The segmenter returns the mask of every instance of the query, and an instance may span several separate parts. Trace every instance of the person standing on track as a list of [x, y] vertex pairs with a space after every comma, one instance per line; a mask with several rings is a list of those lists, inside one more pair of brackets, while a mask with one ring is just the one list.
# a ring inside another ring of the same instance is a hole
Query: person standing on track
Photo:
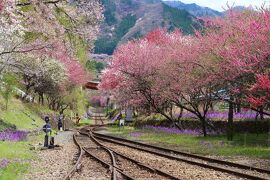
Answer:
[[61, 111], [58, 121], [58, 130], [61, 131], [63, 130], [63, 125], [64, 115]]
[[76, 121], [76, 123], [78, 126], [81, 119], [78, 114], [79, 113], [76, 113], [75, 119]]

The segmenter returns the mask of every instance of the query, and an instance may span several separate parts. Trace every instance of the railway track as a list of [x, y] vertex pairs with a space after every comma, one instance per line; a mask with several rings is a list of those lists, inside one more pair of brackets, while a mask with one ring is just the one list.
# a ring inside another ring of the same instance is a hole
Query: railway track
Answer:
[[82, 158], [83, 160], [85, 154], [89, 156], [101, 164], [110, 171], [110, 176], [112, 180], [121, 179], [134, 179], [120, 170], [122, 169], [116, 169], [115, 164], [115, 160], [114, 156], [110, 150], [104, 147], [97, 143], [97, 142], [93, 137], [93, 139], [89, 136], [78, 134], [74, 134], [73, 138], [74, 142], [78, 147], [79, 151], [79, 156], [76, 163], [75, 164], [65, 177], [64, 179], [67, 180], [71, 179], [75, 172], [76, 172], [82, 168], [83, 164], [82, 163]]
[[79, 155], [75, 164], [72, 168], [67, 174], [64, 178], [64, 180], [69, 180], [76, 171], [78, 171], [79, 167], [80, 169], [82, 159], [85, 152], [84, 151], [78, 142], [76, 138], [76, 137], [75, 133], [73, 136], [73, 140], [74, 142], [77, 146], [79, 150], [78, 155], [79, 153]]
[[[116, 151], [111, 149], [111, 148], [105, 146], [96, 139], [92, 134], [92, 132], [88, 132], [84, 130], [82, 130], [79, 132], [83, 135], [88, 137], [100, 147], [107, 150], [111, 154], [112, 162], [111, 166], [116, 169], [117, 173], [126, 174], [123, 176], [125, 180], [126, 179], [142, 179], [147, 177], [153, 179], [180, 179], [172, 175], [157, 168], [152, 167], [136, 160]], [[122, 178], [116, 175], [117, 180], [118, 179], [122, 179]]]
[[66, 180], [71, 179], [74, 173], [80, 169], [82, 165], [82, 160], [85, 153], [100, 163], [110, 171], [110, 175], [112, 180], [121, 179], [142, 179], [146, 177], [153, 179], [180, 179], [176, 177], [156, 168], [151, 167], [136, 160], [124, 155], [109, 148], [100, 143], [92, 134], [92, 133], [87, 130], [83, 128], [79, 131], [80, 135], [73, 135], [74, 143], [78, 146], [79, 152], [79, 156], [75, 165], [69, 172], [64, 179]]
[[179, 161], [204, 168], [210, 169], [234, 175], [235, 176], [247, 179], [261, 180], [270, 179], [270, 171], [268, 170], [258, 168], [244, 165], [225, 161], [215, 159], [197, 155], [187, 153], [173, 150], [155, 146], [150, 145], [134, 141], [129, 140], [108, 135], [100, 134], [92, 131], [93, 136], [100, 141], [127, 147], [141, 151], [153, 154], [170, 159], [174, 160]]

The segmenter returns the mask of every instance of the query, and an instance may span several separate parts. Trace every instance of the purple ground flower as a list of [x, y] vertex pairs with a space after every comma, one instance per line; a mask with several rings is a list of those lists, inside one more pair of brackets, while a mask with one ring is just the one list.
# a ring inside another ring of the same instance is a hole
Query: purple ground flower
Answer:
[[3, 131], [5, 132], [0, 132], [0, 141], [18, 141], [25, 140], [27, 137], [28, 132], [22, 131]]
[[[145, 126], [144, 127], [144, 128], [153, 130], [157, 132], [162, 132], [172, 134], [178, 134], [189, 135], [198, 136], [203, 134], [201, 129], [184, 129], [172, 128], [160, 126], [147, 125]], [[221, 133], [212, 131], [207, 131], [207, 134], [210, 135], [218, 135]]]
[[5, 159], [4, 159], [0, 161], [0, 169], [6, 168], [8, 166], [9, 162], [9, 160]]
[[212, 148], [213, 146], [213, 144], [211, 142], [207, 141], [200, 141], [199, 144], [207, 148]]
[[[237, 119], [255, 119], [256, 115], [256, 112], [252, 111], [244, 111], [240, 113], [234, 113], [234, 118]], [[207, 118], [212, 119], [228, 119], [228, 112], [208, 112], [207, 114]], [[190, 113], [184, 113], [182, 116], [182, 117], [187, 118], [196, 118], [196, 116], [194, 114]]]
[[142, 136], [144, 133], [142, 132], [131, 132], [130, 131], [129, 136], [136, 137]]
[[220, 146], [224, 146], [225, 144], [225, 142], [224, 141], [220, 141], [219, 144]]
[[163, 132], [171, 134], [180, 134], [195, 135], [199, 135], [201, 134], [201, 130], [194, 130], [186, 129], [182, 130], [175, 128], [164, 127], [160, 126], [155, 126], [147, 125], [143, 127], [145, 127], [145, 128], [153, 130], [159, 132]]

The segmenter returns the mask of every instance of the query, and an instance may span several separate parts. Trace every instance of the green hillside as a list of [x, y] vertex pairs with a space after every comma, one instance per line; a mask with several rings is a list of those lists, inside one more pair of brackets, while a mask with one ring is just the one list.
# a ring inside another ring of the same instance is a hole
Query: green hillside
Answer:
[[196, 22], [195, 24], [194, 19], [195, 17], [193, 16], [185, 10], [182, 10], [171, 7], [165, 4], [163, 4], [163, 10], [164, 8], [163, 15], [165, 20], [169, 21], [170, 26], [167, 30], [172, 31], [176, 28], [180, 28], [185, 34], [189, 34], [193, 33]]
[[196, 27], [196, 23], [194, 21], [195, 17], [185, 10], [181, 10], [176, 8], [171, 7], [165, 4], [158, 0], [143, 0], [139, 1], [131, 0], [102, 0], [103, 5], [105, 9], [104, 14], [105, 19], [101, 27], [101, 31], [100, 35], [95, 43], [95, 47], [94, 51], [98, 54], [102, 54], [102, 53], [111, 55], [115, 49], [120, 43], [124, 43], [129, 40], [138, 38], [143, 36], [149, 32], [157, 28], [161, 27], [167, 29], [168, 31], [172, 31], [177, 28], [181, 29], [185, 34], [189, 34], [193, 33], [193, 28]]
[[[95, 52], [98, 53], [112, 54], [118, 43], [124, 35], [128, 32], [130, 28], [134, 26], [136, 22], [136, 16], [134, 15], [129, 14], [125, 17], [124, 17], [118, 25], [115, 31], [115, 35], [112, 37], [100, 37], [95, 43]], [[105, 15], [106, 23], [108, 22], [110, 23], [113, 21], [110, 21], [114, 18], [112, 14], [114, 13], [111, 13], [111, 14], [112, 16], [106, 18], [106, 16]], [[109, 11], [111, 12], [111, 10]]]

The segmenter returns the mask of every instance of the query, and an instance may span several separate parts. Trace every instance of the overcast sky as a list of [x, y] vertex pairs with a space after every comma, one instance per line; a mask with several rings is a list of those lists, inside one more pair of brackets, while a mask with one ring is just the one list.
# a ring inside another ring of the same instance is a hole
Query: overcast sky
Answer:
[[221, 7], [226, 7], [226, 3], [229, 2], [230, 5], [236, 4], [233, 6], [250, 6], [248, 5], [256, 6], [260, 7], [265, 1], [267, 5], [270, 5], [270, 0], [179, 0], [182, 1], [184, 3], [195, 3], [201, 6], [203, 6], [211, 8], [219, 11], [223, 11], [223, 8]]

